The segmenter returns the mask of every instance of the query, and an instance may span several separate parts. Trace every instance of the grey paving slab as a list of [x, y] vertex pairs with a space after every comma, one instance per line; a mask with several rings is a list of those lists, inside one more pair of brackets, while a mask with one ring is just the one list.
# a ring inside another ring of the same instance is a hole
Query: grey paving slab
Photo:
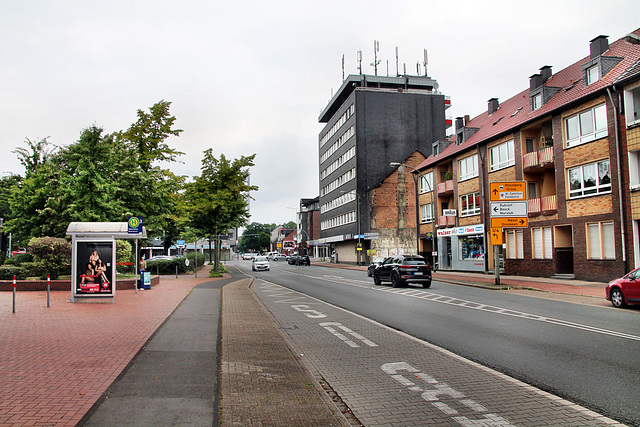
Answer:
[[617, 424], [611, 420], [497, 372], [467, 360], [445, 350], [336, 307], [280, 286], [257, 280], [252, 289], [271, 314], [302, 360], [329, 384], [364, 425], [422, 425], [433, 423], [438, 425], [493, 426], [523, 425], [527, 426], [576, 424], [597, 426]]

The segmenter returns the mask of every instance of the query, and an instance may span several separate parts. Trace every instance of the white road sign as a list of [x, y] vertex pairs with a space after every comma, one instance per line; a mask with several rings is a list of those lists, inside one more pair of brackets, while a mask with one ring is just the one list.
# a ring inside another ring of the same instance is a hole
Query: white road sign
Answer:
[[490, 202], [490, 213], [491, 217], [526, 217], [528, 214], [528, 207], [526, 201], [518, 201], [514, 202]]

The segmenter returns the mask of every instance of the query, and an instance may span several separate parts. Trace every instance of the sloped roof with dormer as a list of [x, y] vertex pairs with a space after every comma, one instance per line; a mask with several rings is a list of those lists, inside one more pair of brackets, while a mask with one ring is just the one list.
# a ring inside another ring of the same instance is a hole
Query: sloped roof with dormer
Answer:
[[[608, 50], [601, 56], [621, 58], [620, 62], [598, 81], [586, 86], [583, 81], [583, 64], [593, 59], [589, 55], [554, 74], [542, 85], [561, 89], [539, 109], [531, 111], [530, 106], [530, 89], [528, 88], [499, 104], [499, 108], [489, 116], [487, 111], [465, 123], [466, 127], [479, 129], [475, 133], [459, 146], [454, 142], [436, 156], [431, 155], [417, 167], [421, 169], [430, 167], [445, 159], [450, 158], [475, 146], [483, 144], [514, 131], [524, 125], [535, 121], [543, 117], [605, 93], [607, 87], [640, 73], [640, 45], [627, 42], [622, 38], [610, 44]], [[640, 28], [631, 33], [640, 37]]]

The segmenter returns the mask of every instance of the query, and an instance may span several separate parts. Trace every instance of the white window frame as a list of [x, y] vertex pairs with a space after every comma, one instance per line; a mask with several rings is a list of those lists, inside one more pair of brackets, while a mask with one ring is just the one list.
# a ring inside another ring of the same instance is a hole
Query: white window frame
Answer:
[[490, 170], [493, 171], [509, 167], [515, 165], [515, 155], [514, 142], [515, 141], [511, 140], [506, 142], [490, 148]]
[[478, 158], [477, 153], [473, 155], [460, 160], [459, 161], [459, 182], [479, 176], [478, 175]]
[[596, 223], [589, 223], [585, 224], [586, 230], [586, 236], [587, 258], [597, 260], [615, 260], [615, 243], [614, 222], [598, 222]]
[[[463, 217], [477, 215], [481, 213], [481, 207], [479, 202], [476, 206], [476, 199], [480, 197], [480, 192], [474, 192], [460, 196], [460, 217]], [[463, 209], [464, 204], [462, 199], [465, 199], [467, 203], [466, 204], [467, 208]], [[468, 200], [472, 200], [473, 208], [468, 207], [471, 205]]]
[[[608, 126], [607, 119], [606, 104], [599, 105], [570, 116], [564, 119], [564, 126], [566, 137], [566, 147], [569, 148], [599, 139], [606, 137], [608, 134]], [[570, 133], [576, 133], [576, 135], [570, 135]], [[591, 130], [589, 127], [591, 124]]]
[[[567, 180], [569, 199], [574, 199], [578, 198], [595, 196], [603, 194], [611, 193], [611, 173], [609, 159], [601, 161], [587, 164], [567, 169]], [[585, 169], [595, 167], [596, 177], [596, 182], [595, 186], [585, 187], [584, 183]], [[608, 170], [609, 183], [601, 183], [600, 170], [602, 165], [604, 168], [605, 163]], [[578, 177], [581, 185], [579, 189], [571, 189], [573, 172]]]
[[433, 206], [430, 202], [429, 204], [425, 204], [420, 206], [420, 217], [421, 223], [429, 223], [433, 222], [433, 217], [432, 210]]
[[533, 111], [534, 111], [542, 107], [542, 93], [540, 93], [533, 96]]
[[523, 231], [524, 230], [506, 230], [506, 238], [507, 248], [506, 259], [524, 259]]
[[422, 174], [420, 176], [420, 194], [425, 193], [433, 191], [433, 172], [428, 172], [430, 173]]
[[596, 64], [586, 69], [587, 85], [590, 85], [600, 80], [599, 64]]
[[635, 125], [640, 124], [640, 85], [639, 85], [624, 91], [625, 119], [627, 127]]
[[552, 227], [536, 227], [531, 229], [532, 255], [532, 259], [552, 259], [553, 250], [552, 239]]

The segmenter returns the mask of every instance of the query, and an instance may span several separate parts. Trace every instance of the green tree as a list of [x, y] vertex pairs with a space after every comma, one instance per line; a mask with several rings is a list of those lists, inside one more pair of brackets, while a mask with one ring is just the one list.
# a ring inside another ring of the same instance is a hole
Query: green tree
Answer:
[[218, 235], [232, 227], [240, 227], [246, 224], [249, 216], [249, 192], [259, 188], [248, 184], [249, 168], [254, 165], [255, 154], [250, 156], [242, 156], [238, 159], [229, 160], [222, 154], [218, 160], [214, 157], [212, 149], [204, 151], [204, 157], [202, 161], [201, 175], [195, 178], [193, 182], [188, 185], [185, 194], [185, 198], [189, 208], [189, 222], [191, 227], [199, 231], [204, 237], [212, 236], [216, 242], [216, 254], [214, 268], [217, 272], [219, 263], [219, 244]]
[[27, 137], [25, 142], [28, 147], [19, 147], [12, 152], [17, 155], [18, 159], [25, 169], [25, 175], [28, 176], [32, 173], [35, 172], [38, 167], [46, 162], [51, 156], [55, 150], [55, 148], [52, 144], [48, 142], [48, 136], [38, 141], [32, 141]]
[[269, 248], [271, 241], [271, 231], [276, 228], [276, 224], [263, 224], [254, 222], [246, 226], [246, 227], [239, 239], [238, 247], [241, 252], [246, 252], [250, 251], [255, 252], [261, 252]]
[[130, 145], [134, 150], [137, 155], [137, 159], [140, 166], [143, 170], [147, 171], [151, 169], [153, 161], [166, 161], [173, 162], [183, 153], [172, 148], [164, 141], [171, 136], [179, 136], [182, 130], [173, 128], [176, 118], [170, 115], [169, 110], [171, 102], [162, 100], [149, 108], [149, 113], [139, 109], [137, 112], [138, 120], [130, 126], [129, 130], [118, 133], [118, 140], [122, 141]]

